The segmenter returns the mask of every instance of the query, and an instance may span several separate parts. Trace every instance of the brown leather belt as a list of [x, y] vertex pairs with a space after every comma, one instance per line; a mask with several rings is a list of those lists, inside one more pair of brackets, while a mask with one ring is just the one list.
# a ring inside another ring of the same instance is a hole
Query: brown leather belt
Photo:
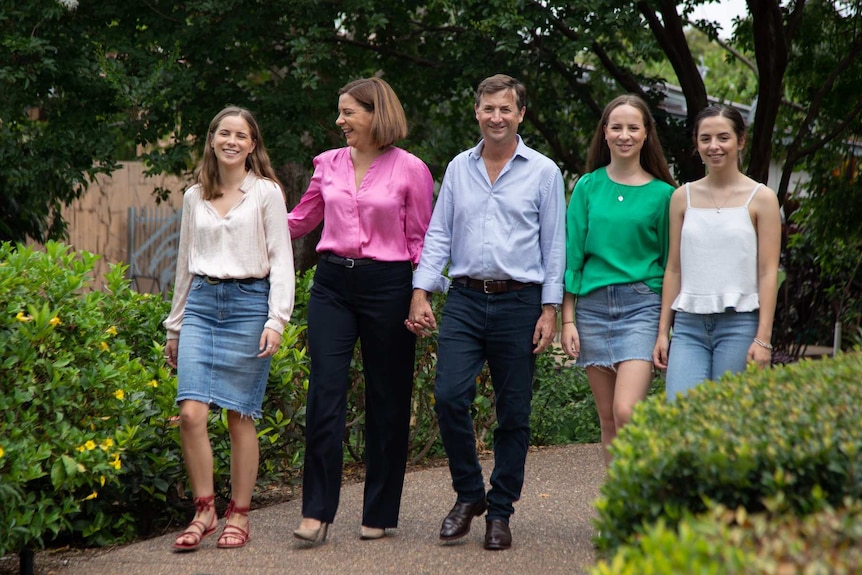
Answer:
[[540, 284], [519, 282], [515, 280], [482, 280], [465, 277], [453, 278], [453, 282], [459, 285], [487, 294], [493, 294], [519, 290], [528, 287], [538, 286]]

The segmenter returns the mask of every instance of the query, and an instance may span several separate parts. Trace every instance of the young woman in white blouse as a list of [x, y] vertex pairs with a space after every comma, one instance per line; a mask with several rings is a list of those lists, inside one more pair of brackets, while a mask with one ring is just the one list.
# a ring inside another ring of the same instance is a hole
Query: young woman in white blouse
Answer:
[[216, 544], [220, 548], [242, 548], [249, 539], [248, 513], [259, 465], [259, 451], [254, 419], [259, 418], [271, 361], [281, 342], [281, 334], [293, 311], [295, 279], [284, 197], [263, 144], [259, 128], [250, 111], [230, 106], [215, 116], [210, 125], [196, 184], [185, 191], [175, 287], [170, 316], [163, 322], [169, 334], [164, 352], [167, 363], [178, 370], [177, 402], [180, 407], [180, 438], [196, 510], [195, 518], [172, 545], [177, 552], [197, 549], [203, 538], [214, 532], [219, 524], [214, 504], [213, 456], [207, 428], [209, 409], [226, 408], [231, 445], [231, 498], [224, 528]]
[[777, 275], [780, 252], [780, 212], [775, 192], [740, 172], [740, 156], [746, 140], [744, 120], [738, 111], [728, 106], [714, 105], [703, 110], [696, 119], [694, 138], [697, 150], [707, 169], [707, 176], [676, 189], [670, 203], [670, 239], [669, 256], [665, 272], [659, 333], [653, 355], [655, 366], [667, 369], [666, 388], [669, 402], [706, 379], [716, 380], [726, 373], [739, 373], [750, 361], [764, 367], [771, 363], [771, 337], [777, 294]]

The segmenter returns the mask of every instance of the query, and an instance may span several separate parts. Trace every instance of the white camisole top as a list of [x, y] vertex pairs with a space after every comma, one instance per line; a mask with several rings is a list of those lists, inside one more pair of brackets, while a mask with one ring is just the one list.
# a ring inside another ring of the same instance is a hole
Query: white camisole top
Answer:
[[699, 314], [723, 313], [729, 308], [741, 313], [759, 309], [757, 254], [757, 235], [749, 213], [749, 205], [762, 183], [756, 186], [743, 206], [726, 208], [692, 208], [689, 186], [686, 182], [687, 205], [681, 233], [680, 254], [681, 290], [672, 305], [673, 310]]

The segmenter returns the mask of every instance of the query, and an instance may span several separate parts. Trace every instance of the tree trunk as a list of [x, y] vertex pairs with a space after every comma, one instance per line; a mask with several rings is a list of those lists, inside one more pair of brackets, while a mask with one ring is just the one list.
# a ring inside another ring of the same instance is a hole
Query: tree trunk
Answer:
[[781, 9], [778, 0], [747, 0], [753, 21], [755, 52], [759, 75], [757, 100], [753, 126], [750, 132], [750, 159], [747, 173], [754, 180], [767, 184], [772, 150], [773, 133], [783, 93], [783, 82], [788, 60], [788, 45], [783, 25]]

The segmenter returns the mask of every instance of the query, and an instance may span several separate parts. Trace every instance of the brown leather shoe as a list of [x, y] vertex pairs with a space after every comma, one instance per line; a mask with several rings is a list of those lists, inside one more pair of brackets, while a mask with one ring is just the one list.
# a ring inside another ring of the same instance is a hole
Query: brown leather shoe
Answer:
[[472, 519], [483, 514], [487, 508], [486, 500], [484, 499], [473, 503], [456, 503], [443, 521], [440, 533], [440, 539], [446, 541], [456, 540], [464, 536], [469, 532]]
[[493, 519], [486, 522], [486, 531], [484, 543], [484, 548], [488, 550], [502, 550], [509, 549], [512, 544], [512, 538], [510, 529], [508, 523], [500, 519]]

